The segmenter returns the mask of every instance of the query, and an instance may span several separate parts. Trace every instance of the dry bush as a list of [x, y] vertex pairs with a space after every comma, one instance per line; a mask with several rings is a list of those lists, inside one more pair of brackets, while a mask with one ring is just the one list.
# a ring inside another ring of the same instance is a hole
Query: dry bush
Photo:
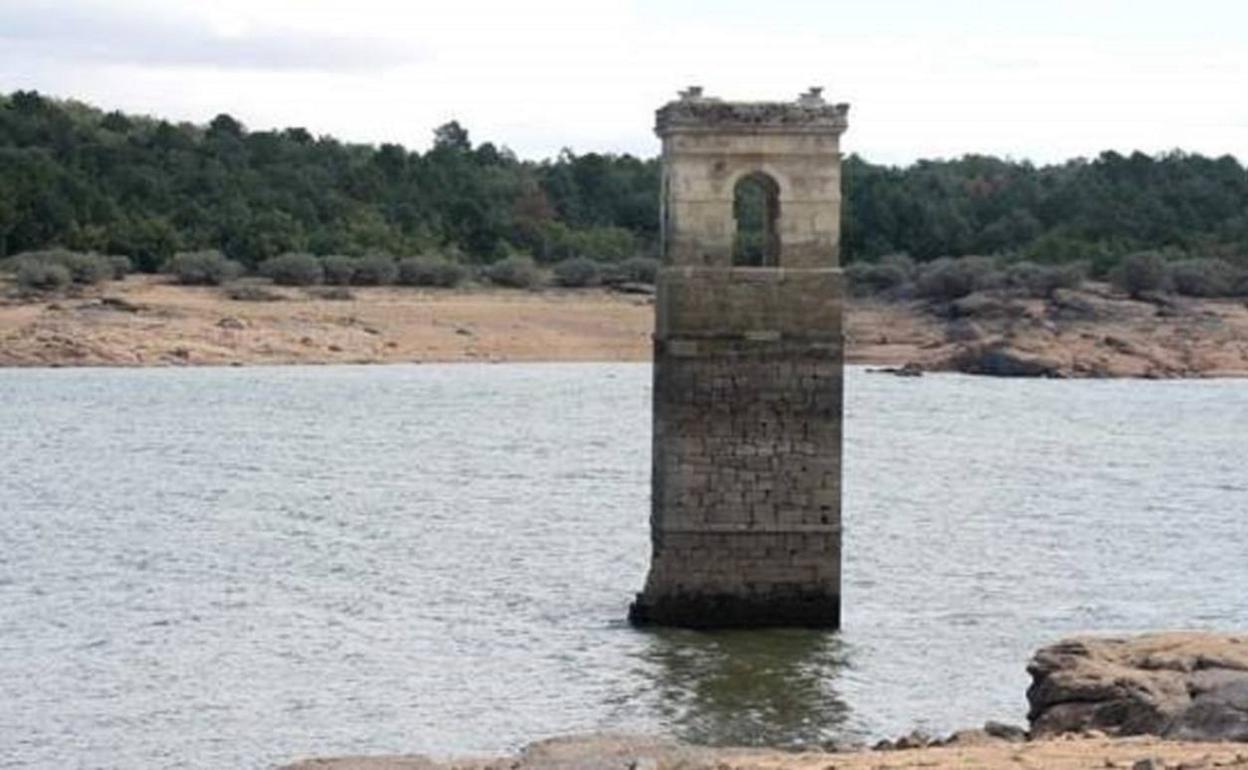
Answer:
[[165, 271], [173, 275], [178, 283], [185, 285], [203, 285], [216, 286], [223, 285], [243, 274], [243, 266], [239, 263], [228, 259], [217, 250], [201, 250], [192, 252], [181, 252], [174, 255], [165, 266]]
[[957, 259], [946, 257], [939, 258], [920, 267], [915, 285], [917, 294], [922, 297], [944, 301], [949, 301], [966, 296], [976, 291], [1002, 287], [1005, 276], [997, 269], [995, 259], [977, 256], [965, 256]]
[[287, 286], [309, 286], [321, 283], [324, 279], [324, 271], [321, 261], [311, 254], [290, 252], [265, 260], [259, 267], [259, 273], [273, 280], [275, 284]]
[[457, 286], [467, 278], [467, 270], [461, 265], [442, 258], [430, 257], [411, 257], [400, 261], [398, 265], [398, 283], [407, 286], [450, 288]]
[[600, 284], [602, 280], [602, 269], [598, 262], [584, 257], [573, 257], [561, 261], [554, 266], [552, 272], [557, 285], [568, 288], [579, 288], [595, 286]]
[[1242, 273], [1229, 263], [1220, 259], [1202, 258], [1189, 259], [1171, 263], [1168, 267], [1168, 283], [1178, 294], [1195, 297], [1219, 297], [1236, 296], [1239, 292]]
[[363, 286], [377, 286], [392, 285], [398, 277], [398, 268], [395, 260], [388, 255], [380, 254], [373, 254], [356, 259], [351, 281], [352, 285]]
[[540, 286], [542, 282], [542, 275], [537, 265], [529, 256], [511, 256], [493, 264], [486, 268], [485, 275], [494, 284], [511, 288], [531, 289]]

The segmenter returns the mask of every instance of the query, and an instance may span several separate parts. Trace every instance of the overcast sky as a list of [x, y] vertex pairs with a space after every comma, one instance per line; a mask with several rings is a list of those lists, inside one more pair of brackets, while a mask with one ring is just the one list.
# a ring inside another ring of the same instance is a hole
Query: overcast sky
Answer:
[[813, 84], [825, 85], [829, 98], [852, 103], [845, 148], [875, 161], [894, 163], [979, 152], [1050, 162], [1106, 150], [1157, 152], [1174, 148], [1248, 160], [1248, 5], [1244, 0], [1042, 0], [519, 0], [196, 0], [0, 0], [0, 91], [30, 89], [132, 112], [202, 123], [226, 111], [254, 129], [295, 126], [353, 141], [402, 143], [420, 150], [428, 146], [433, 128], [453, 118], [468, 127], [475, 141], [495, 141], [530, 159], [553, 155], [561, 149], [654, 155], [659, 147], [651, 132], [653, 110], [687, 84], [702, 84], [710, 94], [735, 99], [788, 99]]

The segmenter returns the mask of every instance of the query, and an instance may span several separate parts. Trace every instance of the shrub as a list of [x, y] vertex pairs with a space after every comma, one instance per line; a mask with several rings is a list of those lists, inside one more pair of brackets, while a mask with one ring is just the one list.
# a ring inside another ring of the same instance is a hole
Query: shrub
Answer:
[[460, 284], [466, 277], [467, 272], [462, 265], [440, 258], [412, 257], [400, 261], [398, 265], [398, 283], [409, 286], [452, 288]]
[[356, 260], [350, 257], [339, 255], [330, 255], [322, 258], [321, 263], [325, 284], [340, 286], [350, 285], [353, 279], [356, 267]]
[[1188, 296], [1199, 297], [1219, 297], [1232, 296], [1238, 293], [1239, 273], [1232, 265], [1222, 259], [1188, 259], [1169, 264], [1169, 283], [1177, 293]]
[[1162, 290], [1167, 284], [1168, 273], [1166, 261], [1160, 253], [1150, 251], [1134, 253], [1125, 257], [1113, 277], [1115, 283], [1133, 298], [1138, 298], [1144, 293]]
[[1072, 263], [1060, 265], [1041, 265], [1026, 261], [1010, 264], [1005, 273], [1005, 286], [1026, 296], [1041, 298], [1049, 297], [1058, 288], [1078, 289], [1086, 278], [1087, 265], [1083, 263]]
[[353, 285], [368, 286], [377, 286], [394, 284], [398, 274], [398, 269], [394, 259], [388, 255], [380, 254], [372, 254], [360, 258], [355, 261], [354, 270], [351, 281]]
[[1002, 284], [1002, 277], [993, 260], [985, 257], [968, 256], [955, 259], [943, 257], [922, 266], [916, 280], [916, 290], [919, 296], [946, 301], [960, 298], [978, 290], [994, 288]]
[[166, 271], [174, 276], [178, 283], [186, 285], [221, 285], [241, 275], [243, 271], [242, 265], [225, 257], [217, 250], [202, 250], [191, 252], [181, 252], [174, 255], [166, 266]]
[[852, 263], [846, 267], [845, 272], [851, 295], [862, 297], [880, 295], [897, 289], [908, 282], [909, 275], [902, 265], [894, 263]]
[[540, 285], [542, 276], [536, 264], [530, 257], [522, 256], [511, 256], [489, 266], [485, 272], [486, 277], [494, 284], [512, 288], [534, 288]]
[[617, 285], [627, 283], [655, 284], [660, 266], [659, 260], [649, 257], [635, 256], [618, 263], [600, 265], [602, 283], [609, 285]]
[[578, 288], [598, 285], [601, 281], [602, 273], [600, 265], [593, 260], [583, 257], [573, 257], [562, 261], [556, 264], [553, 269], [555, 281], [561, 286], [571, 288]]
[[133, 264], [129, 257], [124, 255], [109, 255], [107, 257], [112, 273], [113, 280], [122, 280], [133, 271]]
[[275, 284], [287, 286], [307, 286], [319, 284], [324, 278], [324, 272], [321, 261], [311, 254], [289, 252], [266, 260], [259, 265], [260, 274], [272, 279]]
[[109, 258], [92, 252], [78, 252], [61, 249], [21, 253], [13, 258], [13, 265], [19, 269], [26, 264], [58, 265], [64, 268], [70, 276], [71, 282], [81, 284], [96, 284], [114, 278], [114, 268]]
[[617, 265], [619, 269], [630, 281], [649, 284], [656, 283], [660, 264], [659, 260], [651, 257], [636, 256], [625, 260]]
[[50, 291], [62, 289], [72, 284], [72, 276], [68, 268], [61, 264], [51, 262], [25, 261], [18, 266], [15, 277], [18, 287], [25, 290], [33, 290]]
[[107, 257], [93, 253], [69, 252], [59, 252], [59, 263], [68, 270], [74, 283], [83, 284], [97, 284], [112, 279], [114, 271], [111, 263]]

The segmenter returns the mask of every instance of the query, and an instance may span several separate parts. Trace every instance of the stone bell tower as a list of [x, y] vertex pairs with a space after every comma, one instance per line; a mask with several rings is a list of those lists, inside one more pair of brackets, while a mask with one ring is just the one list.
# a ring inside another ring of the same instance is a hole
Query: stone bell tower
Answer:
[[[656, 111], [656, 132], [663, 142], [663, 261], [658, 280], [654, 358], [652, 508], [652, 563], [646, 585], [629, 610], [632, 623], [704, 628], [762, 626], [838, 627], [840, 618], [842, 383], [842, 275], [839, 265], [840, 193], [839, 137], [847, 127], [848, 104], [828, 104], [814, 88], [794, 102], [727, 102], [707, 97], [696, 86]], [[735, 213], [744, 216], [737, 191], [747, 182], [753, 185], [762, 232], [753, 233], [752, 249], [744, 248]]]

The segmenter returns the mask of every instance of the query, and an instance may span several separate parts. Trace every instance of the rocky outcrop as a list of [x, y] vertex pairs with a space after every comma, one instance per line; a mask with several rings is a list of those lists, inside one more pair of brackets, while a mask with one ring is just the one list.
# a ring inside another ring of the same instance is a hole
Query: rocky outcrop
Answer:
[[1129, 638], [1075, 638], [1040, 649], [1027, 667], [1033, 681], [1028, 691], [1032, 737], [1046, 737], [1064, 733], [1098, 730], [1110, 735], [1154, 735], [1181, 740], [1223, 740], [1248, 741], [1248, 636], [1195, 633], [1158, 633]]
[[985, 343], [965, 345], [956, 350], [949, 360], [950, 368], [961, 373], [1004, 377], [1067, 377], [1067, 367], [1054, 358], [1021, 350], [1002, 339]]
[[448, 761], [436, 761], [424, 756], [415, 755], [308, 759], [284, 766], [278, 770], [665, 770], [669, 768], [712, 768], [718, 755], [715, 750], [690, 746], [668, 738], [633, 734], [593, 733], [552, 738], [530, 744], [513, 757], [458, 758]]
[[927, 743], [921, 733], [882, 743], [880, 751], [857, 747], [844, 751], [784, 751], [773, 749], [699, 748], [642, 736], [576, 736], [539, 742], [510, 757], [462, 757], [438, 760], [417, 756], [384, 756], [311, 759], [284, 766], [283, 770], [876, 770], [883, 768], [925, 768], [929, 770], [965, 770], [969, 768], [991, 768], [995, 770], [1088, 770], [1095, 768], [1162, 770], [1207, 770], [1211, 768], [1248, 768], [1248, 753], [1242, 745], [1168, 741], [1152, 737], [1110, 738], [1100, 733], [1024, 742], [1014, 727], [1005, 735], [993, 735], [988, 729], [962, 731], [945, 740]]
[[950, 302], [946, 311], [951, 319], [973, 318], [980, 319], [1007, 319], [1024, 317], [1029, 313], [1026, 304], [1004, 295], [977, 292]]

